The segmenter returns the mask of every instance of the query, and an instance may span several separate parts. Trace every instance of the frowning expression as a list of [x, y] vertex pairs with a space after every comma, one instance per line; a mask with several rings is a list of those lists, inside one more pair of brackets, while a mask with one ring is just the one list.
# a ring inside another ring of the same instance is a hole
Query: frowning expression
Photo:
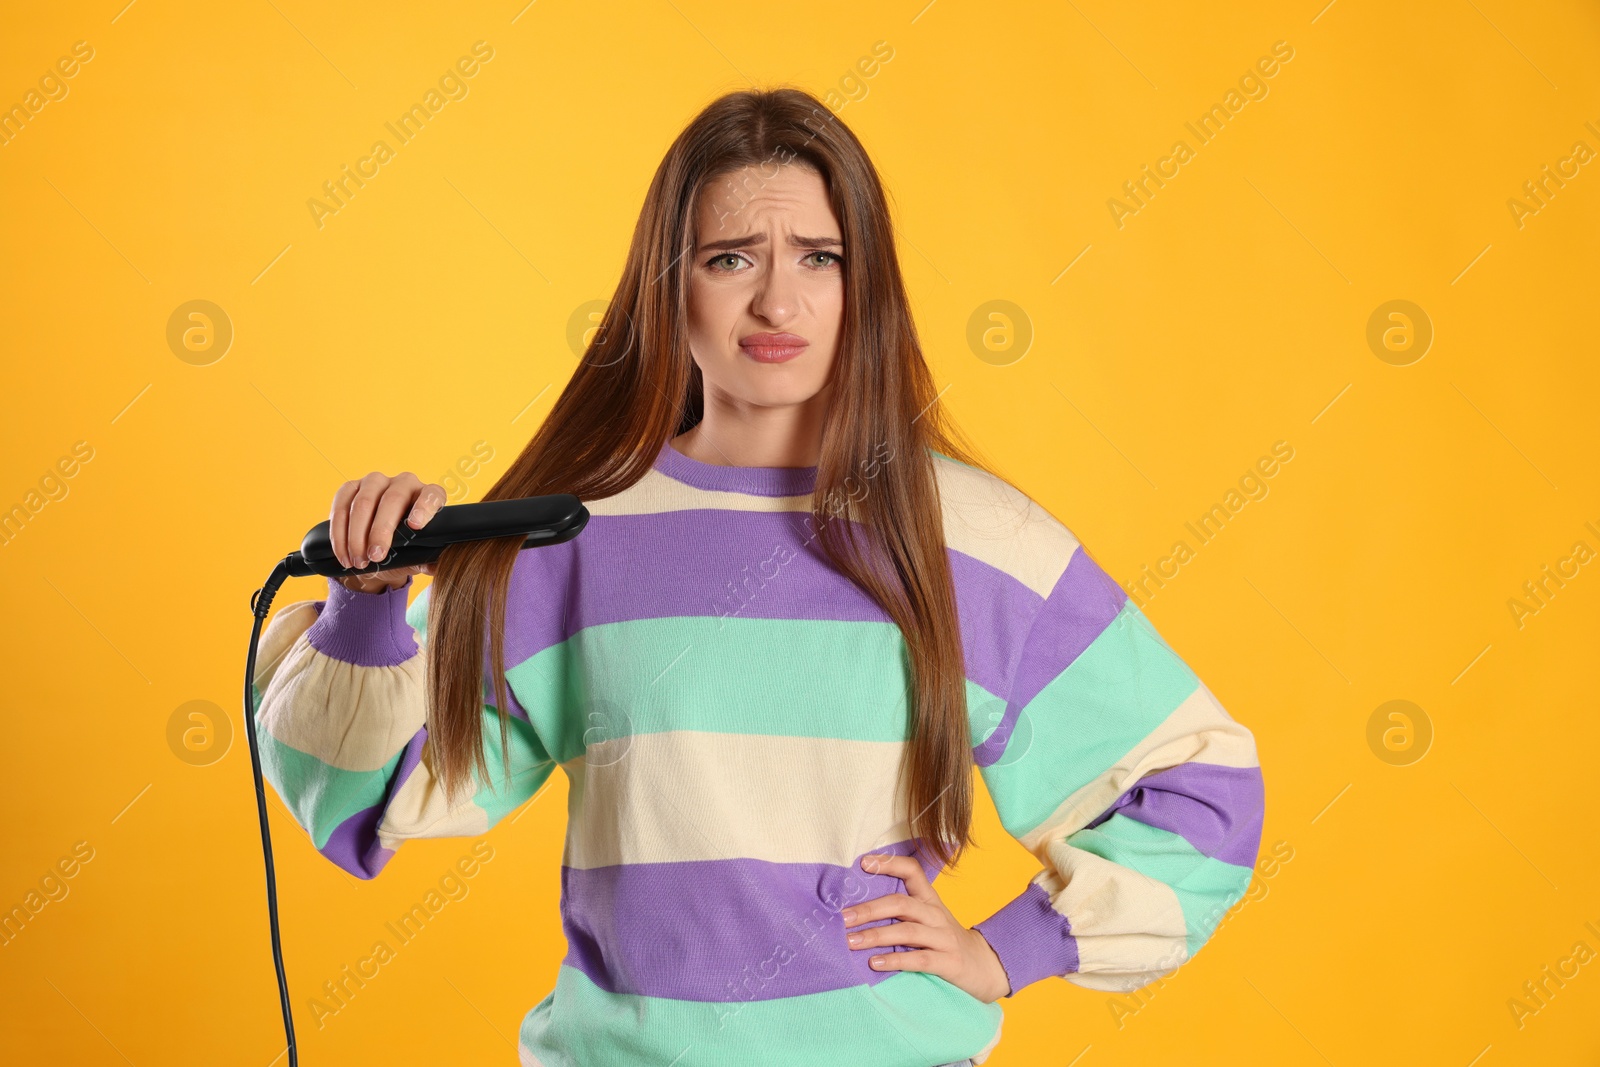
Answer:
[[765, 406], [801, 403], [818, 395], [827, 383], [842, 325], [845, 253], [839, 222], [830, 205], [822, 175], [804, 164], [792, 163], [779, 166], [749, 167], [714, 178], [704, 189], [696, 205], [696, 239], [689, 291], [689, 344], [705, 379], [708, 403], [714, 390], [727, 400]]

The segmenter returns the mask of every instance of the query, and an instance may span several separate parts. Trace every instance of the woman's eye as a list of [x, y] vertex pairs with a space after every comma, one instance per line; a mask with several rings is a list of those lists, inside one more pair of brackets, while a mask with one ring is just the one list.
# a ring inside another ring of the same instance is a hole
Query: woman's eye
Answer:
[[[716, 271], [724, 273], [736, 272], [744, 261], [743, 257], [735, 253], [724, 253], [706, 261], [706, 266]], [[823, 251], [817, 251], [807, 255], [806, 260], [816, 267], [827, 268], [837, 264], [842, 264], [842, 257], [834, 253]]]

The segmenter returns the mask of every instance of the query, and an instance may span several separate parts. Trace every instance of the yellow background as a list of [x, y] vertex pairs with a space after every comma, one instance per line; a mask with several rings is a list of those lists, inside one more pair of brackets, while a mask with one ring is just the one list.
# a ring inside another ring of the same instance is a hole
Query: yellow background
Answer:
[[[1600, 953], [1600, 876], [1592, 796], [1600, 564], [1590, 562], [1519, 627], [1507, 603], [1581, 541], [1600, 551], [1594, 320], [1600, 165], [1591, 161], [1521, 226], [1506, 203], [1581, 140], [1600, 151], [1600, 11], [1583, 2], [1247, 3], [1194, 11], [1108, 3], [640, 4], [216, 4], [109, 3], [7, 6], [0, 35], [0, 105], [16, 103], [81, 39], [95, 55], [0, 153], [5, 413], [0, 508], [19, 504], [80, 440], [94, 455], [0, 552], [6, 623], [3, 908], [18, 904], [80, 840], [94, 856], [0, 953], [1, 1057], [10, 1062], [267, 1065], [282, 1048], [240, 695], [251, 591], [325, 512], [338, 482], [374, 469], [440, 477], [482, 440], [495, 456], [460, 492], [474, 498], [504, 469], [573, 370], [568, 321], [613, 287], [647, 181], [671, 138], [714, 95], [754, 83], [829, 91], [889, 185], [920, 329], [947, 406], [1004, 471], [1072, 528], [1118, 579], [1131, 582], [1281, 439], [1295, 456], [1145, 607], [1163, 634], [1257, 738], [1268, 792], [1263, 856], [1282, 854], [1196, 959], [1141, 1000], [1042, 981], [1010, 1002], [994, 1064], [1590, 1064], [1600, 1055], [1600, 957], [1519, 1022], [1507, 1004], [1582, 942]], [[306, 1003], [471, 848], [465, 839], [409, 843], [377, 881], [358, 883], [318, 856], [272, 796], [283, 922], [304, 1064], [511, 1063], [518, 1021], [551, 987], [564, 949], [557, 908], [566, 783], [559, 774], [535, 802], [486, 836], [495, 851], [470, 888], [319, 1031]], [[480, 39], [495, 56], [344, 208], [317, 228], [306, 205]], [[1003, 833], [985, 797], [975, 829], [985, 849], [937, 884], [968, 924], [1016, 894], [1038, 864]], [[196, 367], [167, 347], [168, 317], [195, 298], [220, 305], [236, 333], [223, 359]], [[1436, 333], [1423, 359], [1395, 367], [1367, 347], [1368, 317], [1395, 298], [1418, 304]], [[1423, 759], [1397, 767], [1367, 745], [1368, 720], [1390, 699], [1420, 706], [1435, 735]], [[1280, 40], [1295, 54], [1210, 145], [1184, 130]], [[174, 710], [195, 699], [219, 706], [232, 742], [209, 766], [183, 762], [167, 739]], [[991, 299], [1015, 303], [1033, 332], [1026, 354], [984, 359], [966, 343], [970, 316]], [[1196, 157], [1119, 229], [1106, 203], [1182, 137]], [[894, 52], [869, 78], [849, 76], [880, 40]], [[323, 596], [321, 579], [290, 582], [277, 604]]]

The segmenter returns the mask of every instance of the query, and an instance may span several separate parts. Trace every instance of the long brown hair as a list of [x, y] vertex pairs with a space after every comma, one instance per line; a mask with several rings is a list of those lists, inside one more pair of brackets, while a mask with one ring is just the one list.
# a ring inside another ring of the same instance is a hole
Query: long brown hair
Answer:
[[[583, 500], [610, 497], [647, 474], [662, 443], [699, 423], [703, 413], [702, 377], [687, 344], [686, 318], [697, 197], [714, 183], [750, 165], [767, 175], [786, 162], [809, 166], [821, 174], [843, 233], [845, 301], [809, 521], [830, 562], [882, 606], [903, 633], [911, 672], [908, 735], [900, 769], [913, 834], [942, 867], [955, 862], [969, 842], [973, 768], [966, 704], [964, 663], [931, 450], [988, 470], [944, 420], [914, 326], [896, 254], [888, 205], [877, 172], [854, 134], [815, 97], [795, 88], [730, 93], [712, 102], [675, 138], [650, 182], [615, 295], [552, 411], [484, 500], [570, 492]], [[483, 659], [485, 620], [490, 620], [490, 663], [505, 755], [507, 724], [503, 626], [509, 579], [520, 541], [510, 538], [452, 546], [438, 560], [429, 618], [429, 740], [447, 797], [467, 788], [473, 766], [489, 779], [483, 748]]]

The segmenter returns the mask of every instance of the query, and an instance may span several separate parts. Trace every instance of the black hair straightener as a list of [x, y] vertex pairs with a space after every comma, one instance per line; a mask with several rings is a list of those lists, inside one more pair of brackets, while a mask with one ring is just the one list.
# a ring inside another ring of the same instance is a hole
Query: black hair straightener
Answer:
[[244, 685], [245, 728], [250, 750], [265, 868], [272, 952], [276, 969], [290, 1067], [298, 1067], [298, 1054], [280, 939], [274, 868], [265, 793], [255, 722], [254, 677], [259, 638], [275, 594], [287, 577], [360, 575], [436, 561], [447, 546], [457, 543], [515, 536], [524, 537], [522, 549], [561, 543], [575, 538], [586, 525], [590, 513], [577, 497], [567, 493], [442, 507], [424, 527], [414, 530], [402, 522], [395, 532], [395, 542], [386, 558], [358, 568], [344, 568], [333, 553], [328, 519], [314, 526], [305, 536], [299, 549], [278, 562], [265, 584], [251, 596], [253, 618]]

